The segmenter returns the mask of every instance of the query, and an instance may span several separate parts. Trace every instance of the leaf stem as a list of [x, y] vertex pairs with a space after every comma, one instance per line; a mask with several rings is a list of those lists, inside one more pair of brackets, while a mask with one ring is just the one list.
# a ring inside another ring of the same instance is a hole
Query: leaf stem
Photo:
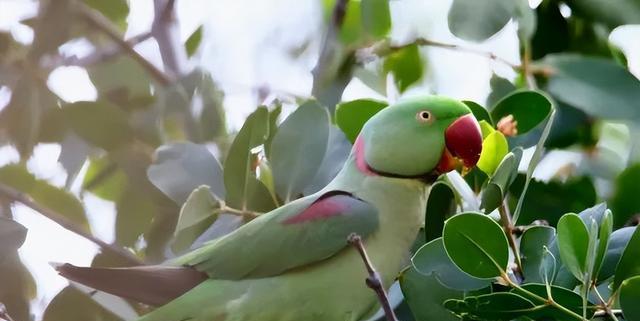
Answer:
[[5, 184], [0, 183], [0, 193], [10, 199], [10, 200], [18, 202], [32, 209], [56, 223], [62, 227], [76, 234], [81, 236], [97, 245], [103, 250], [111, 253], [119, 257], [133, 265], [143, 265], [144, 263], [136, 256], [130, 252], [113, 244], [108, 243], [96, 237], [79, 227], [63, 215], [54, 210], [40, 205], [29, 196]]
[[519, 250], [514, 233], [514, 225], [513, 225], [506, 201], [503, 201], [499, 209], [501, 220], [500, 220], [507, 238], [510, 247], [514, 255], [517, 268], [513, 273], [518, 276], [518, 280], [523, 280], [522, 273], [523, 269]]
[[360, 236], [355, 233], [349, 235], [347, 240], [349, 244], [355, 247], [358, 251], [366, 267], [368, 274], [366, 281], [367, 286], [375, 292], [384, 311], [387, 321], [398, 321], [394, 311], [390, 305], [386, 291], [379, 273], [374, 268], [368, 256]]
[[254, 219], [261, 215], [262, 213], [257, 212], [253, 211], [245, 210], [238, 209], [227, 206], [225, 202], [221, 200], [219, 200], [220, 206], [218, 210], [221, 213], [233, 214], [234, 215], [241, 216], [250, 220]]
[[617, 317], [613, 311], [610, 307], [609, 303], [605, 300], [599, 292], [595, 283], [594, 281], [591, 286], [591, 287], [596, 295], [602, 306], [604, 310], [603, 312], [611, 317], [612, 320], [617, 321], [618, 321]]

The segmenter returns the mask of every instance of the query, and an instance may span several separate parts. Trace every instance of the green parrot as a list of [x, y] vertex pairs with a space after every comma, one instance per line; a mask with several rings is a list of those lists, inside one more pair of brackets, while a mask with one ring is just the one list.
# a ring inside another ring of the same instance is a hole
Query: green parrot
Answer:
[[347, 244], [347, 237], [354, 232], [362, 237], [366, 250], [387, 289], [408, 261], [409, 250], [423, 225], [428, 188], [439, 175], [462, 165], [472, 167], [478, 162], [482, 146], [482, 138], [479, 126], [468, 107], [456, 100], [438, 96], [419, 96], [401, 100], [376, 114], [363, 127], [342, 170], [326, 187], [314, 194], [301, 198], [260, 216], [231, 233], [163, 265], [127, 268], [83, 268], [66, 264], [58, 267], [59, 273], [68, 278], [103, 291], [159, 307], [142, 317], [138, 321], [363, 321], [380, 309], [376, 294], [363, 283], [368, 275], [357, 250]]

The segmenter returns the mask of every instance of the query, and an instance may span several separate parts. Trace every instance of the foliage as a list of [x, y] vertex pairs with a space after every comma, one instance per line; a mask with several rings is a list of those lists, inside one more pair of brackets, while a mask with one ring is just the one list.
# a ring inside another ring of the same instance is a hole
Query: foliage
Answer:
[[[114, 203], [116, 210], [116, 243], [103, 245], [92, 266], [124, 266], [134, 262], [159, 263], [227, 233], [270, 210], [322, 189], [338, 173], [364, 123], [394, 101], [391, 93], [385, 102], [371, 98], [343, 101], [342, 94], [348, 83], [356, 77], [375, 90], [404, 93], [430, 82], [425, 48], [432, 46], [484, 55], [510, 67], [517, 75], [514, 82], [494, 74], [489, 81], [491, 92], [485, 102], [465, 101], [479, 121], [485, 141], [477, 168], [464, 170], [464, 180], [455, 174], [439, 176], [428, 198], [423, 233], [419, 235], [410, 265], [397, 277], [411, 313], [403, 321], [458, 320], [640, 320], [640, 232], [637, 228], [640, 205], [637, 192], [640, 170], [632, 136], [640, 125], [640, 81], [627, 69], [625, 56], [607, 40], [613, 27], [640, 22], [639, 1], [621, 0], [614, 5], [605, 0], [559, 1], [544, 0], [534, 9], [524, 0], [454, 0], [448, 15], [449, 31], [463, 40], [478, 42], [492, 38], [510, 21], [517, 21], [522, 63], [511, 65], [492, 54], [420, 38], [396, 45], [390, 34], [397, 22], [391, 3], [381, 0], [351, 0], [342, 17], [336, 8], [343, 0], [323, 0], [327, 32], [313, 76], [313, 89], [309, 97], [285, 97], [257, 106], [237, 132], [227, 131], [223, 93], [207, 71], [166, 64], [159, 71], [122, 40], [130, 8], [126, 1], [40, 1], [38, 16], [22, 22], [34, 31], [33, 44], [18, 43], [11, 34], [0, 30], [0, 87], [11, 91], [11, 100], [0, 112], [0, 141], [18, 150], [19, 162], [0, 167], [0, 240], [0, 299], [16, 321], [29, 320], [29, 302], [35, 295], [36, 285], [16, 253], [29, 232], [11, 218], [11, 204], [24, 203], [72, 231], [95, 241], [85, 209], [87, 194]], [[120, 320], [124, 310], [144, 311], [145, 307], [129, 302], [101, 303], [93, 296], [70, 286], [61, 291], [44, 311], [44, 319]], [[67, 102], [53, 93], [42, 79], [64, 63], [86, 68], [98, 94], [96, 101]], [[28, 161], [39, 143], [54, 143], [61, 147], [60, 162], [69, 176], [63, 187], [30, 173]], [[534, 179], [534, 171], [550, 149], [570, 150], [586, 159], [579, 166], [562, 168], [548, 180]], [[158, 41], [162, 55], [175, 51], [194, 58], [208, 33], [201, 25], [185, 42], [166, 47]], [[96, 48], [89, 59], [71, 59], [58, 53], [60, 46], [84, 37]], [[157, 15], [153, 26], [177, 27]], [[76, 179], [82, 182], [79, 193], [70, 189]], [[572, 9], [569, 17], [560, 13], [564, 6]], [[164, 36], [152, 33], [139, 39]]]

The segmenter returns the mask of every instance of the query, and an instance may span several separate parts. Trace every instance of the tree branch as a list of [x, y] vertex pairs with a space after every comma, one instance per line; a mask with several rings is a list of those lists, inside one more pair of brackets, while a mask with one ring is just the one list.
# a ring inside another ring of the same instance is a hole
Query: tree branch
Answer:
[[450, 44], [423, 38], [418, 38], [409, 43], [400, 45], [390, 45], [388, 40], [382, 40], [367, 48], [361, 49], [358, 55], [360, 62], [366, 62], [373, 55], [380, 57], [386, 56], [392, 53], [412, 45], [427, 46], [462, 52], [464, 52], [482, 56], [488, 59], [496, 61], [516, 70], [520, 70], [522, 66], [513, 63], [504, 58], [501, 57], [492, 52], [477, 49], [456, 44]]
[[[84, 67], [96, 64], [97, 63], [111, 59], [123, 53], [121, 45], [113, 45], [108, 47], [100, 49], [97, 49], [88, 55], [80, 58], [74, 55], [72, 56], [61, 56], [56, 59], [46, 67], [54, 68], [60, 66], [77, 66]], [[151, 38], [151, 32], [145, 32], [125, 40], [129, 47], [133, 47]]]
[[523, 279], [522, 274], [522, 264], [519, 250], [518, 245], [515, 238], [514, 231], [514, 226], [505, 200], [499, 208], [501, 220], [500, 220], [507, 238], [510, 247], [514, 255], [517, 268], [514, 273], [518, 278], [519, 283]]
[[117, 29], [113, 26], [109, 20], [91, 8], [82, 3], [78, 3], [78, 11], [87, 21], [91, 25], [103, 33], [115, 43], [119, 46], [121, 50], [129, 55], [141, 65], [145, 69], [149, 72], [151, 76], [164, 86], [171, 84], [173, 80], [163, 72], [157, 68], [133, 48], [122, 36]]
[[13, 321], [14, 321], [7, 311], [6, 306], [2, 303], [0, 301], [0, 320]]
[[175, 78], [184, 74], [187, 63], [187, 57], [186, 50], [179, 40], [179, 36], [176, 27], [174, 10], [175, 0], [154, 0], [154, 12], [155, 16], [152, 25], [152, 29], [151, 33], [158, 43], [165, 70]]
[[140, 265], [144, 264], [140, 259], [131, 253], [115, 245], [103, 241], [80, 228], [61, 214], [49, 208], [40, 205], [29, 196], [7, 185], [0, 183], [0, 194], [4, 195], [9, 199], [20, 203], [38, 212], [42, 215], [48, 218], [64, 228], [76, 234], [81, 236], [97, 245], [103, 250], [111, 253], [134, 265]]
[[378, 272], [374, 269], [365, 249], [360, 236], [354, 233], [348, 236], [348, 243], [357, 249], [364, 263], [369, 275], [366, 280], [367, 286], [373, 290], [374, 290], [383, 309], [387, 320], [390, 321], [398, 321], [393, 309], [390, 305], [387, 294], [384, 287], [383, 282]]

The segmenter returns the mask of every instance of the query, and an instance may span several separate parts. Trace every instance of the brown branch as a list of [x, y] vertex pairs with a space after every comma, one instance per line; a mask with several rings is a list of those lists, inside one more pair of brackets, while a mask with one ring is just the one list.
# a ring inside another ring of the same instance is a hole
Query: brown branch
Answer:
[[[46, 67], [54, 68], [60, 66], [76, 66], [85, 67], [109, 60], [121, 54], [122, 52], [122, 46], [118, 45], [114, 45], [101, 49], [97, 49], [92, 53], [84, 57], [70, 56], [61, 56], [56, 59]], [[145, 32], [125, 40], [129, 47], [133, 47], [151, 38], [151, 32]]]
[[48, 218], [64, 228], [96, 244], [103, 250], [111, 253], [134, 265], [140, 265], [144, 264], [140, 259], [131, 253], [115, 245], [106, 242], [96, 237], [79, 227], [71, 221], [61, 214], [52, 209], [40, 205], [29, 196], [7, 185], [0, 183], [0, 193], [7, 197], [9, 199], [20, 203], [38, 212], [42, 215]]
[[7, 311], [6, 306], [2, 303], [0, 301], [0, 320], [13, 321], [14, 321]]
[[514, 274], [518, 277], [518, 281], [521, 281], [523, 279], [522, 272], [523, 271], [522, 266], [519, 249], [516, 240], [514, 230], [515, 230], [508, 207], [505, 200], [499, 208], [500, 217], [500, 221], [507, 237], [508, 242], [511, 249], [514, 255], [517, 268], [514, 270]]
[[179, 36], [176, 27], [174, 10], [175, 0], [154, 0], [154, 12], [155, 16], [152, 25], [151, 33], [158, 43], [162, 60], [166, 71], [175, 77], [183, 74], [187, 63], [187, 57], [186, 50], [179, 40]]
[[450, 50], [469, 53], [485, 57], [486, 58], [503, 64], [515, 70], [519, 70], [523, 67], [513, 63], [504, 58], [501, 57], [492, 52], [468, 47], [462, 45], [445, 43], [424, 38], [418, 38], [409, 43], [400, 45], [390, 45], [387, 40], [383, 40], [367, 48], [362, 49], [359, 53], [361, 62], [366, 62], [372, 54], [379, 57], [386, 56], [392, 53], [410, 46], [414, 45], [435, 47]]
[[78, 2], [78, 11], [87, 21], [91, 25], [106, 35], [111, 40], [120, 47], [121, 50], [129, 55], [145, 69], [149, 72], [149, 74], [161, 84], [166, 86], [172, 84], [172, 79], [167, 75], [156, 67], [140, 54], [124, 39], [120, 33], [110, 21], [98, 12], [84, 4]]
[[338, 34], [344, 22], [349, 0], [336, 0], [332, 13], [331, 20], [323, 38], [320, 53], [316, 65], [312, 70], [313, 82], [312, 94], [317, 97], [323, 80], [336, 53], [337, 40]]
[[387, 321], [398, 321], [394, 311], [390, 305], [386, 291], [383, 285], [383, 282], [378, 272], [374, 269], [365, 249], [360, 236], [353, 232], [348, 238], [348, 243], [357, 249], [363, 261], [368, 272], [368, 276], [366, 280], [366, 285], [375, 292], [384, 311]]

